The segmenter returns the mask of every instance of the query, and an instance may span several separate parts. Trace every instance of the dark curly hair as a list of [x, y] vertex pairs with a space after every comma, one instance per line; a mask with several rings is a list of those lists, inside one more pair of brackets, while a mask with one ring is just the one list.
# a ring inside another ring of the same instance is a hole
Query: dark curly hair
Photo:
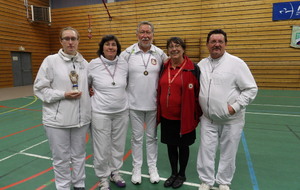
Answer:
[[113, 40], [116, 42], [117, 46], [117, 55], [120, 55], [121, 51], [121, 46], [116, 36], [112, 35], [105, 35], [102, 39], [99, 44], [99, 48], [97, 52], [97, 55], [100, 57], [102, 54], [104, 57], [103, 48], [104, 44], [108, 41]]

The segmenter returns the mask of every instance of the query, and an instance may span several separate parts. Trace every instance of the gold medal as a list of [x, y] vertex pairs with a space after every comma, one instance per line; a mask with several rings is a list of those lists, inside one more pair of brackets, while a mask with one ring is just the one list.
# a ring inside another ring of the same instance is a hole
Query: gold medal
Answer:
[[148, 71], [144, 71], [144, 75], [147, 76], [148, 75]]
[[115, 82], [112, 82], [112, 85], [115, 85]]

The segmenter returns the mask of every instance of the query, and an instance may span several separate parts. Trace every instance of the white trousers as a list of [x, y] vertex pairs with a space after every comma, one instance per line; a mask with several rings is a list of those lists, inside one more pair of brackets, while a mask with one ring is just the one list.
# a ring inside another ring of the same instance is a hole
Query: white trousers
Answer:
[[109, 176], [113, 171], [117, 171], [122, 167], [123, 163], [123, 159], [126, 141], [126, 138], [128, 126], [129, 114], [128, 110], [121, 112], [112, 114], [108, 114], [92, 113], [92, 135], [93, 139], [94, 161], [94, 169], [97, 177], [101, 178]]
[[134, 168], [135, 167], [139, 168], [142, 166], [143, 162], [143, 142], [144, 132], [146, 135], [146, 147], [147, 163], [149, 168], [152, 167], [156, 167], [157, 159], [157, 155], [158, 147], [157, 138], [156, 115], [156, 111], [144, 111], [130, 110], [130, 117], [132, 129], [131, 144], [133, 163], [132, 163]]
[[[201, 139], [198, 153], [197, 166], [197, 170], [201, 181], [211, 186], [213, 186], [215, 182], [218, 184], [225, 184], [230, 185], [235, 171], [236, 166], [235, 165], [236, 155], [244, 125], [244, 120], [236, 124], [219, 124], [213, 123], [208, 119], [202, 115], [201, 120], [201, 124], [200, 137]], [[220, 151], [220, 158], [218, 166], [218, 170], [215, 178], [215, 164], [216, 152], [219, 144]]]
[[70, 190], [71, 186], [81, 187], [85, 187], [85, 167], [86, 149], [85, 151], [86, 143], [86, 134], [89, 128], [89, 124], [80, 128], [63, 128], [44, 127], [49, 143], [52, 154], [56, 189], [59, 190]]

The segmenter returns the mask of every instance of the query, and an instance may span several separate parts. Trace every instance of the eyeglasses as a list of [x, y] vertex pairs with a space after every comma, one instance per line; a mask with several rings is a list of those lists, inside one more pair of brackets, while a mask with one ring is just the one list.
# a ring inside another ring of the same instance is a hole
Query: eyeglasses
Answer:
[[70, 40], [74, 42], [74, 41], [79, 40], [75, 37], [65, 37], [61, 39], [65, 41], [70, 41]]
[[226, 42], [219, 40], [220, 41], [213, 40], [208, 42], [213, 45], [214, 45], [218, 43], [222, 45], [223, 44]]
[[147, 34], [148, 35], [152, 34], [152, 31], [139, 31], [139, 34], [143, 35], [141, 34]]
[[179, 44], [177, 44], [173, 46], [168, 46], [169, 49], [174, 49], [172, 48], [178, 49], [182, 46]]

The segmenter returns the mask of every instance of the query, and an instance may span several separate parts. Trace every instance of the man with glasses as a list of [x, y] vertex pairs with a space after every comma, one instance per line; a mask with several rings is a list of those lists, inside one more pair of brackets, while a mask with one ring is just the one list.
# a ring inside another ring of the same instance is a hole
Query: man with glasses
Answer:
[[162, 63], [167, 59], [167, 55], [159, 48], [152, 44], [154, 33], [154, 25], [147, 21], [139, 22], [136, 32], [138, 42], [129, 47], [120, 54], [129, 63], [129, 78], [127, 90], [129, 99], [130, 118], [132, 129], [131, 143], [133, 163], [133, 168], [131, 180], [133, 184], [140, 184], [142, 180], [141, 177], [141, 169], [143, 161], [143, 137], [146, 132], [146, 150], [148, 170], [150, 175], [150, 183], [158, 183], [160, 179], [158, 174], [156, 165], [157, 161], [157, 147], [158, 149], [157, 138], [156, 118], [157, 110], [156, 100], [157, 92], [157, 86], [159, 73]]
[[[208, 33], [206, 45], [209, 51], [210, 56], [201, 60], [198, 64], [201, 72], [200, 79], [200, 87], [199, 100], [203, 113], [201, 120], [200, 145], [198, 154], [197, 167], [199, 177], [202, 183], [198, 190], [209, 190], [216, 182], [219, 186], [219, 190], [229, 190], [235, 170], [235, 161], [239, 143], [245, 122], [245, 114], [246, 106], [252, 102], [256, 96], [257, 92], [257, 85], [246, 63], [241, 59], [226, 52], [227, 36], [223, 30], [217, 29]], [[215, 178], [215, 158], [218, 145], [220, 146], [220, 158], [217, 173]]]
[[77, 50], [79, 42], [79, 34], [77, 30], [71, 27], [67, 27], [61, 30], [59, 39], [62, 47], [57, 54], [47, 56], [41, 65], [34, 83], [34, 94], [43, 101], [43, 121], [44, 127], [49, 143], [52, 154], [56, 189], [59, 190], [69, 190], [73, 186], [75, 190], [85, 190], [85, 160], [86, 154], [85, 150], [86, 142], [86, 136], [91, 120], [91, 107], [90, 98], [88, 90], [87, 71], [87, 62]]

